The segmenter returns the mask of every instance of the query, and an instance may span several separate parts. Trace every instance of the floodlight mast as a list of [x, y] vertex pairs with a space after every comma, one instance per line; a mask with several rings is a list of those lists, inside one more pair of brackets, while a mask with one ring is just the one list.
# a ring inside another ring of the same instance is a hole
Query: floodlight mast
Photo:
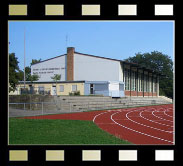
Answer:
[[24, 29], [24, 93], [25, 91], [25, 27]]

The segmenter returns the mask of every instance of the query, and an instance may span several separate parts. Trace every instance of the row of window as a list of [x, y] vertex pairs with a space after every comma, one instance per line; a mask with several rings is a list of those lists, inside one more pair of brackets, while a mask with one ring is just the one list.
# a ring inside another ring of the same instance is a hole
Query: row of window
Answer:
[[[64, 85], [59, 85], [59, 92], [64, 92]], [[77, 85], [72, 85], [72, 89], [73, 93], [75, 91], [77, 91]], [[38, 91], [44, 91], [45, 87], [44, 89], [44, 86], [39, 86], [38, 89]]]
[[[72, 85], [72, 92], [78, 91], [77, 90], [77, 85]], [[59, 91], [62, 92], [64, 92], [64, 85], [60, 85], [59, 87]]]
[[[143, 79], [143, 73], [138, 73], [138, 80], [137, 77], [137, 72], [135, 71], [131, 71], [131, 89], [132, 91], [136, 91], [138, 86], [138, 91], [143, 91], [143, 87], [144, 88], [144, 92], [157, 92], [157, 78], [150, 76], [144, 75], [144, 82]], [[130, 90], [130, 69], [125, 69], [124, 76], [125, 86], [125, 90]]]

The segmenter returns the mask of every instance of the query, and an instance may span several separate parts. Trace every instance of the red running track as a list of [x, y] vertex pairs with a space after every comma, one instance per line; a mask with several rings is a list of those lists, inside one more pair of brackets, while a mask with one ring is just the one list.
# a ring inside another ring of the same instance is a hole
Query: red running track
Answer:
[[29, 119], [57, 119], [78, 120], [84, 120], [93, 121], [98, 127], [115, 136], [121, 139], [126, 140], [134, 144], [147, 145], [170, 145], [174, 144], [174, 118], [173, 107], [172, 103], [167, 105], [151, 106], [133, 108], [121, 109], [112, 110], [96, 111], [91, 112], [71, 113], [65, 114], [49, 115], [29, 117], [23, 117]]

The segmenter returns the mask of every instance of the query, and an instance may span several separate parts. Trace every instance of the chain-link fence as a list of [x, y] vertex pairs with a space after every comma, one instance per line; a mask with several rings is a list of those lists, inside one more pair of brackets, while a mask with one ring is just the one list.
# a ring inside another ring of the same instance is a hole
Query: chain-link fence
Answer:
[[142, 100], [130, 101], [132, 100], [125, 100], [117, 101], [119, 100], [101, 101], [95, 101], [87, 100], [82, 102], [80, 101], [75, 101], [59, 100], [55, 100], [55, 102], [31, 102], [13, 103], [9, 103], [9, 117], [13, 117], [32, 116], [38, 115], [57, 114], [75, 112], [79, 112], [97, 110], [113, 109], [122, 108], [135, 107], [139, 106], [150, 105], [164, 104], [166, 103], [155, 101], [157, 100], [149, 100], [149, 102], [145, 102]]

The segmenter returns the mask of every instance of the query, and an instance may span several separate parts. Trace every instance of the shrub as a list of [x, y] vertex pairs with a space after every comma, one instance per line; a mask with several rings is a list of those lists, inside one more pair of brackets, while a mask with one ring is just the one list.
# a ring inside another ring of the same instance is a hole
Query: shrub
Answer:
[[75, 91], [73, 92], [69, 92], [69, 95], [72, 96], [79, 96], [80, 95], [80, 91]]

